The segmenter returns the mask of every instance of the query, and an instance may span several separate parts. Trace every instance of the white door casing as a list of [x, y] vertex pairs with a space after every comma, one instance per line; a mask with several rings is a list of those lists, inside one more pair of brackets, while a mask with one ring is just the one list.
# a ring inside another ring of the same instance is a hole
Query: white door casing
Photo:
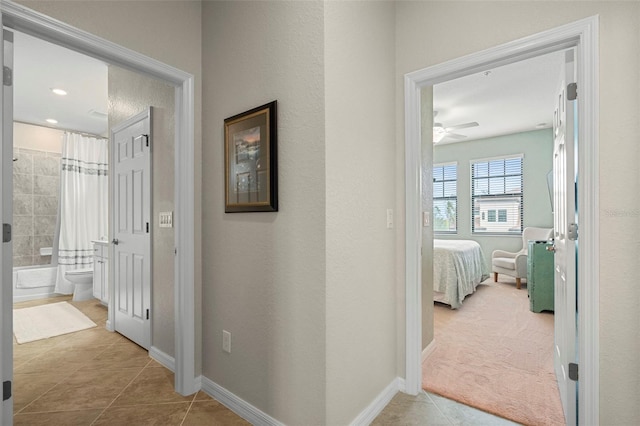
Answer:
[[578, 321], [580, 325], [577, 347], [580, 361], [579, 416], [580, 424], [599, 424], [599, 418], [599, 250], [599, 202], [598, 133], [599, 114], [598, 91], [598, 16], [593, 16], [463, 57], [409, 73], [404, 76], [405, 146], [405, 342], [405, 382], [401, 390], [414, 395], [421, 391], [421, 363], [421, 273], [420, 268], [421, 218], [420, 183], [421, 167], [420, 92], [421, 88], [551, 52], [575, 47], [577, 54], [577, 73], [581, 83], [578, 101], [579, 129], [581, 143], [578, 160], [579, 193], [577, 194], [581, 228], [578, 253]]
[[[5, 240], [4, 235], [0, 250], [0, 304], [1, 308], [0, 321], [0, 329], [3, 333], [0, 337], [0, 375], [3, 385], [3, 401], [0, 405], [0, 425], [11, 425], [13, 416], [13, 397], [9, 397], [8, 388], [5, 396], [5, 382], [10, 386], [13, 380], [13, 315], [12, 250], [12, 242]], [[2, 196], [0, 202], [0, 223], [12, 226], [13, 192], [13, 90], [11, 81], [4, 81], [2, 88], [2, 145], [0, 149], [0, 162], [1, 176], [0, 191]], [[13, 33], [5, 29], [3, 33], [3, 39], [2, 68], [13, 69]]]
[[113, 283], [113, 298], [110, 298], [109, 309], [112, 313], [113, 326], [116, 331], [148, 350], [151, 345], [151, 222], [151, 108], [114, 127], [111, 131], [111, 185], [113, 193], [112, 214], [112, 254], [111, 259]]
[[575, 160], [578, 146], [575, 128], [577, 124], [575, 100], [568, 99], [572, 90], [568, 90], [569, 84], [576, 83], [574, 60], [574, 49], [565, 52], [565, 62], [559, 79], [553, 129], [554, 139], [553, 164], [554, 234], [554, 300], [555, 306], [554, 329], [554, 363], [566, 424], [573, 425], [577, 422], [576, 401], [576, 383], [570, 379], [568, 369], [569, 363], [576, 363], [575, 343], [576, 339], [576, 252], [575, 233], [569, 228], [577, 223], [575, 204], [576, 175]]
[[[175, 158], [175, 192], [176, 210], [173, 223], [175, 228], [176, 254], [174, 279], [175, 317], [175, 390], [183, 395], [189, 395], [200, 389], [195, 376], [196, 343], [194, 310], [195, 304], [195, 197], [194, 192], [195, 176], [193, 171], [195, 156], [195, 87], [193, 75], [89, 33], [8, 0], [2, 0], [0, 4], [0, 13], [3, 25], [104, 61], [110, 64], [118, 65], [167, 82], [175, 86], [176, 111]], [[3, 338], [12, 339], [10, 328], [2, 327]], [[12, 131], [12, 125], [3, 125], [3, 132]], [[3, 122], [12, 123], [12, 116], [8, 121], [3, 115]], [[10, 142], [5, 137], [3, 146]]]

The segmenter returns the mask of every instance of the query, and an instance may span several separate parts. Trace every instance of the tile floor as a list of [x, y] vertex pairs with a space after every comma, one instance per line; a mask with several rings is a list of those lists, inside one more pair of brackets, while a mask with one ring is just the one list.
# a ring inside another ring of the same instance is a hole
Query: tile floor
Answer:
[[[95, 322], [98, 327], [70, 334], [20, 345], [14, 341], [14, 425], [21, 425], [161, 425], [248, 425], [248, 423], [218, 402], [202, 392], [184, 398], [173, 390], [173, 373], [149, 357], [145, 350], [118, 334], [106, 331], [104, 327], [108, 310], [96, 300], [82, 302], [70, 302]], [[70, 297], [15, 303], [14, 308], [26, 307], [66, 300], [70, 301]]]
[[[249, 425], [246, 421], [203, 392], [185, 398], [173, 391], [173, 373], [149, 357], [145, 350], [118, 334], [106, 331], [104, 327], [107, 311], [98, 301], [72, 302], [68, 296], [14, 304], [14, 309], [67, 300], [95, 322], [98, 327], [70, 334], [20, 345], [14, 342], [14, 425], [21, 425], [79, 425]], [[377, 425], [484, 425], [499, 426], [516, 424], [433, 394], [424, 393], [414, 396], [398, 393], [372, 424]]]
[[510, 421], [442, 397], [431, 393], [423, 392], [416, 396], [398, 393], [373, 422], [371, 426], [403, 425], [448, 426], [457, 425], [508, 426], [518, 425]]

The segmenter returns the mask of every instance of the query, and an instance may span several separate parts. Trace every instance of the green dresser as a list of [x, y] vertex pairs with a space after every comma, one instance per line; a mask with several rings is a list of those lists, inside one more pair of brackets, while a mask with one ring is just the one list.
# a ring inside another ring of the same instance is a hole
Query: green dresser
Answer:
[[544, 310], [554, 311], [554, 253], [546, 249], [553, 244], [545, 242], [528, 241], [528, 247], [527, 270], [527, 285], [530, 304], [530, 310], [538, 313]]

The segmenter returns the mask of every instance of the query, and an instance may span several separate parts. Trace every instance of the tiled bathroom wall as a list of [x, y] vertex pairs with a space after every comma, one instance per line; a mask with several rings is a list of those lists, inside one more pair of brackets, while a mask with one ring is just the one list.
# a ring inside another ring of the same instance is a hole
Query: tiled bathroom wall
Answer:
[[14, 216], [13, 239], [13, 262], [15, 267], [47, 264], [51, 263], [51, 256], [40, 256], [40, 248], [47, 247], [52, 247], [57, 217], [59, 194], [60, 172], [60, 153], [40, 151], [21, 148], [14, 148], [14, 158], [18, 158], [13, 164], [13, 179], [14, 199], [13, 212]]

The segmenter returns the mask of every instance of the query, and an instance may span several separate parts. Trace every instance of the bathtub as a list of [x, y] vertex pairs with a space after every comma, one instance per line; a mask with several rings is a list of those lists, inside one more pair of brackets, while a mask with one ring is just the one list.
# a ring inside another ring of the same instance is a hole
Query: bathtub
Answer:
[[17, 267], [13, 268], [13, 303], [18, 302], [55, 296], [59, 295], [54, 292], [55, 282], [56, 278], [57, 266], [46, 265], [42, 266], [37, 266]]

